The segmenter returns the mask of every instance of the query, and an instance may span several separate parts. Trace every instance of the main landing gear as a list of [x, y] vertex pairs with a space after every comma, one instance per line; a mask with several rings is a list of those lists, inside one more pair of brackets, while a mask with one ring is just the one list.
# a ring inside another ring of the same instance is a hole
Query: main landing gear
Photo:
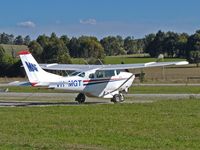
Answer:
[[[111, 100], [111, 102], [118, 103], [125, 101], [124, 100], [124, 96], [121, 92], [120, 94], [115, 94]], [[80, 104], [84, 103], [86, 98], [85, 94], [81, 93], [79, 93], [75, 99], [75, 101], [76, 101]]]
[[121, 92], [120, 94], [115, 94], [111, 100], [111, 102], [117, 103], [125, 101], [124, 100], [124, 96]]
[[79, 104], [84, 103], [86, 98], [84, 94], [83, 93], [79, 93], [75, 99], [75, 102], [76, 100]]

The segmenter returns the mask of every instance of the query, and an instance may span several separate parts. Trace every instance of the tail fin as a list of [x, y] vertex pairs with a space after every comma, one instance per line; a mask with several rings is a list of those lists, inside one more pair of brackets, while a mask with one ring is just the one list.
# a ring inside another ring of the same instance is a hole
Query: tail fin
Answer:
[[21, 51], [18, 53], [22, 62], [23, 65], [26, 73], [28, 77], [29, 81], [32, 85], [33, 86], [48, 86], [50, 82], [57, 82], [63, 77], [61, 76], [44, 71], [39, 65], [33, 57], [31, 53], [29, 51], [25, 50], [23, 51]]

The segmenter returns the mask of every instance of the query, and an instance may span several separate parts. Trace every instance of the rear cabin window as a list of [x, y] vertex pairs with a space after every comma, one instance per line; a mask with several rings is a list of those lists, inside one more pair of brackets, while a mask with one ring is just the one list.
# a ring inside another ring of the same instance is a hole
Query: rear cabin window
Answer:
[[117, 75], [121, 74], [120, 73], [120, 70], [116, 70]]
[[115, 75], [115, 74], [114, 70], [105, 70], [105, 77], [111, 77]]
[[108, 78], [114, 76], [115, 76], [115, 74], [114, 70], [100, 70], [95, 73], [96, 74], [96, 78], [106, 78], [104, 77]]

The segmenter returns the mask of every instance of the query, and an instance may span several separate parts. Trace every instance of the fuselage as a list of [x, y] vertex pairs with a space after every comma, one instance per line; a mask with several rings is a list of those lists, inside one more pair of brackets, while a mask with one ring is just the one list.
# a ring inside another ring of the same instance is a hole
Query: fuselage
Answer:
[[60, 89], [65, 90], [68, 92], [83, 93], [87, 95], [88, 96], [100, 97], [107, 98], [111, 98], [116, 94], [123, 91], [127, 91], [130, 86], [131, 86], [133, 81], [135, 77], [132, 73], [119, 71], [115, 70], [98, 70], [93, 70], [81, 72], [76, 72], [70, 76], [64, 77], [59, 81], [57, 82], [50, 82], [49, 84], [49, 88]]

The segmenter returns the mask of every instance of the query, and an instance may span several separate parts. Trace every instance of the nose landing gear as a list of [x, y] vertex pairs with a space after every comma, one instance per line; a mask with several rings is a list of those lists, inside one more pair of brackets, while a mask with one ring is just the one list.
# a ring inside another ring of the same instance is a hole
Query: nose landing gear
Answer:
[[125, 101], [124, 100], [124, 96], [121, 92], [120, 94], [115, 94], [111, 100], [111, 102], [118, 103]]

